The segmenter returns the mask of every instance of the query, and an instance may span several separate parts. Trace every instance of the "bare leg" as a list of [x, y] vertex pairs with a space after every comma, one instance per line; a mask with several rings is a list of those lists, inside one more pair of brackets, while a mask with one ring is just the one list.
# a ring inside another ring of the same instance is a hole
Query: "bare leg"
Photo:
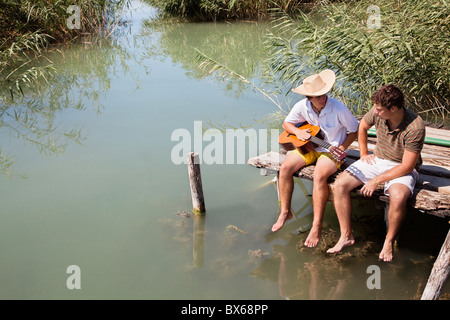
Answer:
[[392, 261], [393, 257], [393, 245], [396, 238], [399, 232], [402, 223], [406, 215], [407, 210], [406, 205], [407, 200], [411, 193], [408, 187], [402, 184], [393, 184], [389, 189], [389, 200], [388, 220], [389, 224], [384, 244], [379, 256], [381, 260], [388, 262]]
[[334, 184], [334, 204], [340, 226], [340, 238], [334, 247], [326, 251], [329, 253], [335, 253], [341, 251], [345, 247], [353, 245], [355, 241], [351, 229], [351, 191], [358, 186], [362, 184], [360, 180], [353, 176], [348, 172], [344, 171], [336, 180]]
[[284, 226], [285, 221], [291, 219], [293, 216], [291, 210], [291, 205], [292, 195], [294, 187], [293, 174], [301, 168], [306, 165], [305, 161], [298, 155], [290, 152], [280, 167], [279, 178], [279, 190], [281, 206], [281, 211], [279, 216], [276, 222], [272, 227], [272, 231], [274, 232], [280, 229]]
[[337, 171], [337, 167], [335, 163], [328, 158], [320, 158], [317, 162], [314, 170], [313, 193], [313, 222], [312, 227], [304, 245], [308, 247], [315, 247], [319, 242], [322, 230], [322, 221], [326, 205], [329, 195], [328, 178]]

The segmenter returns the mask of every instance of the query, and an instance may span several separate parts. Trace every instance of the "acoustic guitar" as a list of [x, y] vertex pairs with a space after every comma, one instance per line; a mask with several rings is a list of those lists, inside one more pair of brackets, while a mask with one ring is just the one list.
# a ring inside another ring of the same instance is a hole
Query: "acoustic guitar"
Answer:
[[296, 125], [296, 127], [302, 130], [309, 129], [311, 137], [307, 140], [303, 141], [297, 138], [295, 134], [291, 134], [284, 130], [279, 137], [279, 143], [285, 150], [289, 151], [297, 148], [301, 154], [305, 154], [313, 150], [316, 145], [320, 146], [326, 149], [331, 153], [332, 157], [338, 161], [343, 161], [347, 154], [346, 152], [335, 146], [334, 146], [323, 140], [323, 134], [319, 126], [313, 126], [306, 122]]

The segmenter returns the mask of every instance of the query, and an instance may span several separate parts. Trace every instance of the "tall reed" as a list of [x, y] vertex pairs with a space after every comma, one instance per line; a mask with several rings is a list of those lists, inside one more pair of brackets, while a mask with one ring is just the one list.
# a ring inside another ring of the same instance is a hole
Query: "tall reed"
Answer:
[[380, 86], [387, 83], [394, 83], [401, 87], [405, 94], [409, 106], [417, 112], [430, 116], [447, 117], [450, 110], [450, 72], [448, 67], [450, 63], [449, 51], [450, 45], [450, 7], [445, 0], [380, 0], [376, 2], [379, 21], [370, 20], [376, 12], [372, 12], [374, 2], [369, 0], [330, 4], [325, 2], [315, 8], [313, 14], [293, 18], [283, 13], [276, 22], [275, 27], [267, 42], [271, 52], [270, 66], [281, 81], [292, 86], [298, 85], [298, 81], [306, 75], [329, 67], [337, 73], [339, 80], [335, 92], [349, 105], [354, 106], [358, 113], [364, 113], [370, 106], [370, 95]]
[[[80, 29], [69, 29], [67, 21], [71, 12], [66, 9], [76, 1], [68, 0], [0, 0], [0, 127], [8, 127], [13, 135], [22, 137], [24, 141], [37, 145], [41, 151], [53, 153], [57, 152], [64, 147], [64, 139], [70, 139], [77, 142], [81, 137], [76, 130], [60, 133], [51, 125], [54, 112], [47, 112], [46, 108], [51, 106], [43, 106], [35, 101], [35, 95], [24, 92], [29, 87], [34, 91], [39, 91], [39, 82], [48, 80], [55, 72], [52, 61], [42, 53], [49, 43], [70, 41], [86, 33], [95, 34], [105, 37], [109, 37], [121, 21], [120, 10], [129, 4], [129, 0], [80, 0], [76, 2], [80, 9]], [[0, 175], [12, 176], [13, 172], [14, 157], [5, 154], [0, 145]], [[39, 124], [42, 116], [44, 125]], [[40, 92], [31, 92], [38, 95]]]
[[270, 16], [270, 12], [272, 8], [277, 7], [281, 8], [286, 12], [293, 12], [299, 9], [303, 5], [318, 2], [313, 0], [146, 0], [144, 1], [160, 9], [163, 16], [180, 18], [194, 20], [209, 21], [213, 21], [229, 19], [247, 19], [266, 18]]
[[37, 62], [41, 58], [42, 49], [52, 42], [66, 42], [87, 33], [94, 34], [100, 34], [107, 37], [112, 33], [120, 22], [120, 17], [117, 13], [129, 4], [129, 0], [82, 0], [75, 2], [80, 9], [80, 28], [74, 29], [68, 27], [68, 19], [72, 13], [67, 9], [75, 3], [70, 0], [59, 0], [55, 1], [45, 0], [0, 0], [0, 87], [8, 91], [8, 95], [0, 94], [0, 101], [3, 105], [10, 99], [22, 94], [25, 86], [49, 75], [53, 71], [51, 61]]

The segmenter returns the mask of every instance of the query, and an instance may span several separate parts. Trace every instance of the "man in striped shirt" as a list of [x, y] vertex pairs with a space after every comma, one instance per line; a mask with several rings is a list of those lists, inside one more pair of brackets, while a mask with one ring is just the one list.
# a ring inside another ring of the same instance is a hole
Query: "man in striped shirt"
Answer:
[[[335, 208], [340, 224], [340, 238], [334, 247], [326, 252], [333, 253], [338, 252], [347, 246], [353, 245], [355, 241], [351, 229], [351, 201], [350, 192], [362, 184], [361, 193], [370, 197], [380, 184], [384, 186], [384, 193], [389, 196], [388, 228], [384, 244], [379, 256], [382, 261], [393, 261], [393, 244], [406, 214], [406, 202], [413, 192], [420, 166], [422, 162], [420, 154], [425, 138], [425, 127], [420, 117], [404, 107], [404, 96], [400, 89], [392, 84], [383, 86], [372, 95], [373, 108], [364, 116], [360, 123], [358, 133], [358, 140], [360, 151], [360, 159], [345, 170], [334, 183], [334, 190]], [[367, 143], [367, 132], [374, 124], [377, 132], [377, 142], [374, 154], [369, 154]]]

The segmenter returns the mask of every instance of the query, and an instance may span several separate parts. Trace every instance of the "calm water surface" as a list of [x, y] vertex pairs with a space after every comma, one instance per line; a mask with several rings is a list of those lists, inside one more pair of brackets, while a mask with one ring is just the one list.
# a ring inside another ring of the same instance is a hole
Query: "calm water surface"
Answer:
[[[324, 236], [318, 248], [306, 250], [301, 246], [312, 220], [311, 182], [297, 180], [293, 205], [296, 215], [280, 232], [272, 233], [270, 229], [278, 213], [277, 191], [271, 182], [273, 176], [264, 176], [256, 169], [244, 164], [201, 164], [207, 214], [203, 219], [184, 215], [192, 209], [186, 165], [173, 164], [170, 152], [178, 142], [171, 139], [174, 129], [186, 129], [194, 136], [194, 121], [201, 121], [204, 125], [231, 127], [247, 126], [275, 111], [274, 105], [258, 93], [235, 82], [222, 82], [200, 77], [194, 47], [250, 77], [257, 79], [258, 65], [264, 57], [262, 41], [267, 25], [263, 23], [154, 24], [148, 19], [155, 11], [135, 3], [138, 8], [132, 15], [133, 23], [114, 40], [96, 45], [72, 46], [50, 54], [59, 72], [50, 82], [39, 87], [40, 94], [28, 94], [27, 100], [13, 106], [3, 117], [0, 139], [3, 154], [15, 161], [0, 179], [1, 208], [0, 221], [0, 299], [414, 299], [419, 298], [446, 232], [443, 221], [411, 212], [393, 264], [380, 263], [377, 257], [384, 234], [383, 211], [370, 200], [355, 202], [355, 231], [359, 243], [342, 254], [331, 256], [324, 252], [338, 238], [338, 225], [332, 205], [327, 206], [324, 224]], [[66, 269], [73, 264], [80, 268], [81, 289], [68, 290]], [[380, 267], [381, 290], [367, 288], [367, 268], [372, 265]], [[255, 127], [268, 128], [266, 123]]]

